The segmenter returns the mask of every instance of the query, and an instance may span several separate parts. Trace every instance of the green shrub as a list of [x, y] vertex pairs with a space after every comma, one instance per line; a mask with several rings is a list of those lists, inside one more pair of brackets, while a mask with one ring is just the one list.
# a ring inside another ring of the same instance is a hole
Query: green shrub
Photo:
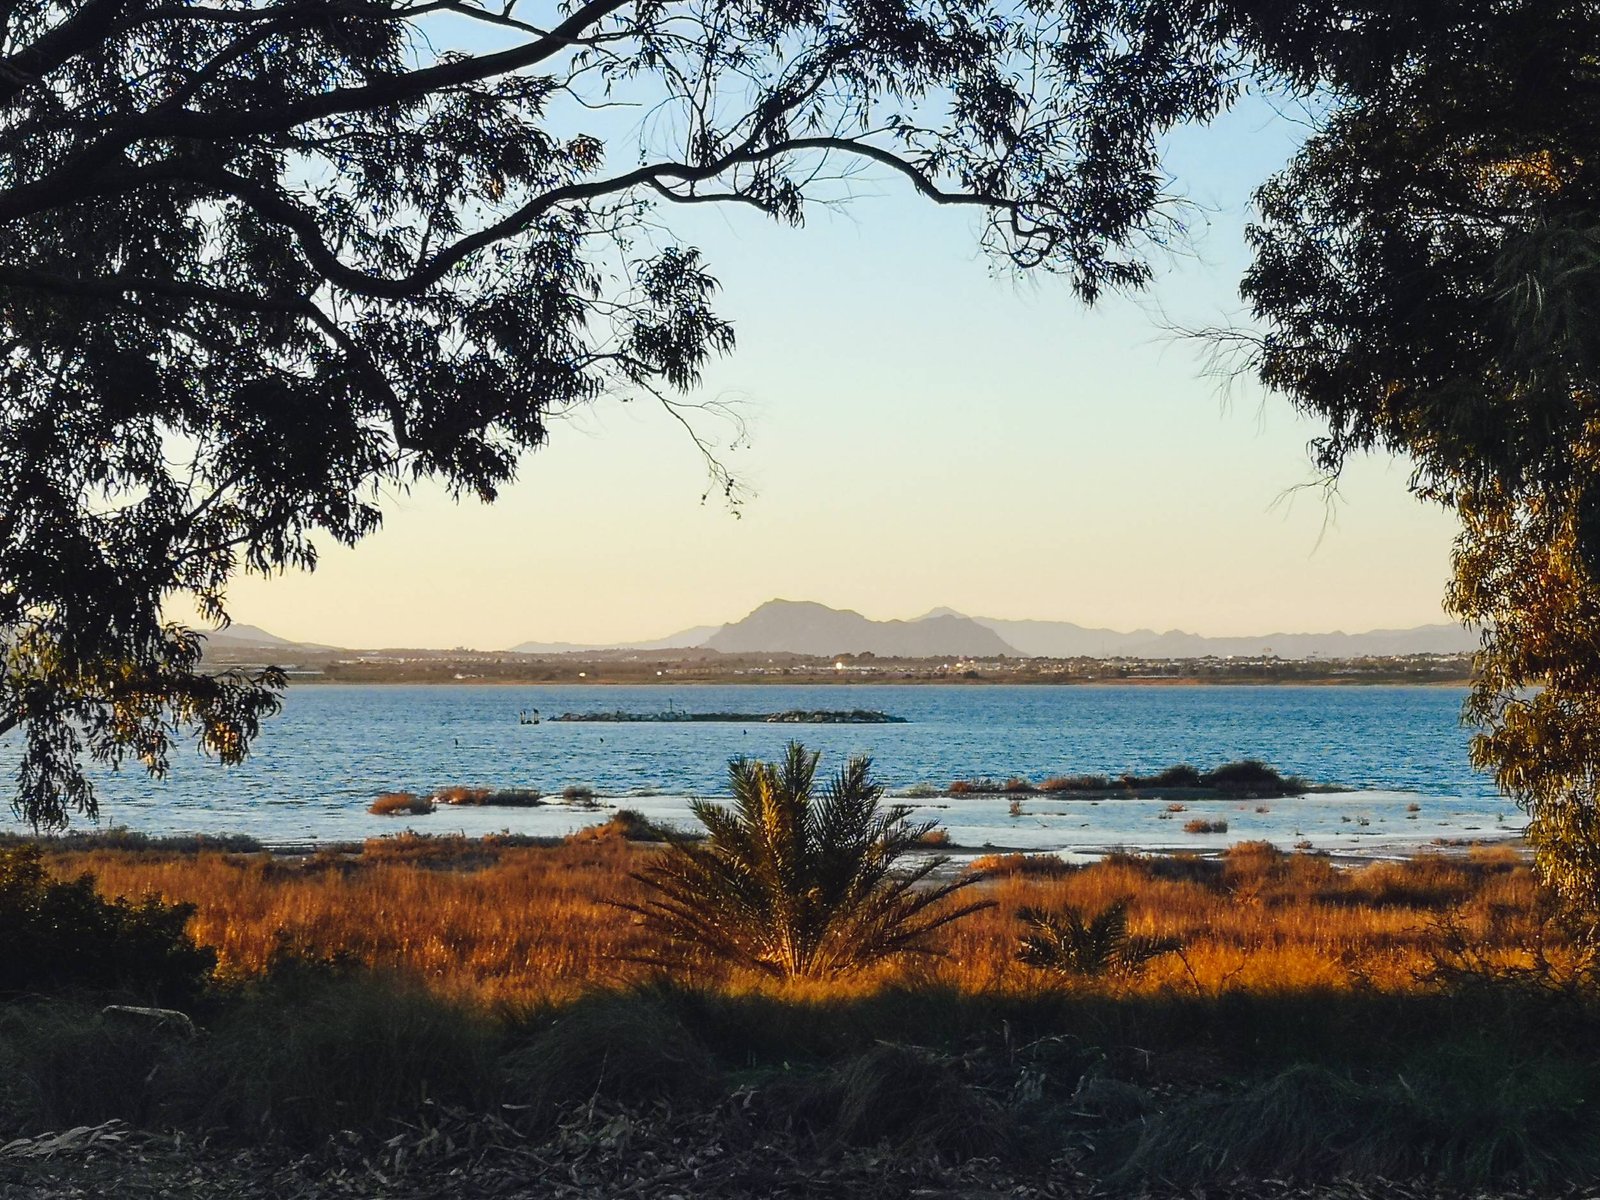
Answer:
[[93, 876], [86, 874], [68, 882], [50, 879], [38, 846], [23, 844], [0, 848], [0, 928], [6, 937], [0, 959], [0, 996], [76, 990], [117, 994], [159, 1004], [181, 1004], [192, 1000], [203, 990], [215, 965], [215, 952], [196, 945], [185, 930], [194, 906], [168, 905], [153, 895], [135, 903], [121, 898], [107, 901], [96, 892]]

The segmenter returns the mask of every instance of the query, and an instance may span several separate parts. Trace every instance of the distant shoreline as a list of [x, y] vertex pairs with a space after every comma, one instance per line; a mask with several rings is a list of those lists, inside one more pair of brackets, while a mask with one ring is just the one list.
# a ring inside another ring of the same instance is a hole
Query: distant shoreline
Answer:
[[832, 687], [986, 687], [1001, 686], [1095, 688], [1128, 687], [1181, 688], [1295, 687], [1370, 688], [1392, 687], [1459, 688], [1470, 686], [1471, 678], [1288, 678], [1218, 678], [1184, 677], [1080, 680], [1000, 677], [977, 679], [947, 678], [837, 678], [821, 675], [800, 677], [656, 678], [575, 678], [544, 679], [470, 678], [343, 678], [291, 675], [289, 682], [294, 686], [538, 687], [549, 688], [610, 687], [689, 688], [743, 686], [755, 688], [827, 686]]

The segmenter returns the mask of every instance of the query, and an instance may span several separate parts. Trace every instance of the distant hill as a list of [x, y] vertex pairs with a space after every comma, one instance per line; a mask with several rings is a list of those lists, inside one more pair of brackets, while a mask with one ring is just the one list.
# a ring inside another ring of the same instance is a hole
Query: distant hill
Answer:
[[1136, 657], [1260, 656], [1269, 654], [1286, 659], [1391, 656], [1425, 653], [1445, 654], [1473, 652], [1479, 645], [1479, 632], [1453, 624], [1442, 623], [1403, 629], [1383, 629], [1357, 633], [1293, 634], [1279, 633], [1243, 638], [1206, 637], [1173, 630], [1133, 645], [1125, 654]]
[[690, 628], [664, 638], [646, 641], [591, 644], [527, 642], [511, 647], [509, 652], [525, 654], [550, 654], [591, 652], [613, 650], [669, 650], [699, 648], [705, 646], [710, 638], [725, 627], [718, 625], [704, 625]]
[[707, 640], [706, 647], [725, 653], [760, 653], [783, 652], [818, 656], [867, 652], [886, 657], [977, 657], [1018, 656], [1018, 652], [996, 632], [968, 618], [955, 615], [930, 616], [916, 621], [873, 621], [852, 610], [837, 610], [818, 603], [772, 600], [760, 606], [741, 620], [724, 626]]
[[[1478, 631], [1443, 622], [1404, 629], [1381, 629], [1358, 633], [1276, 633], [1244, 637], [1210, 637], [1173, 629], [1162, 634], [1145, 628], [1129, 632], [1079, 626], [1069, 622], [972, 617], [973, 622], [993, 630], [1026, 657], [1126, 657], [1145, 658], [1254, 657], [1272, 655], [1286, 659], [1391, 656], [1425, 653], [1467, 653], [1479, 648]], [[938, 609], [923, 620], [952, 616], [951, 610]]]
[[[511, 648], [511, 654], [545, 655], [623, 650], [660, 651], [707, 649], [734, 654], [790, 653], [821, 656], [869, 652], [882, 657], [910, 658], [1081, 657], [1176, 658], [1276, 656], [1285, 659], [1387, 657], [1404, 655], [1469, 653], [1479, 647], [1478, 631], [1446, 623], [1352, 633], [1275, 633], [1245, 637], [1210, 637], [1179, 630], [1117, 630], [1081, 626], [1070, 622], [973, 617], [941, 607], [912, 620], [876, 621], [850, 610], [838, 610], [819, 603], [773, 599], [732, 624], [696, 626], [659, 639], [598, 644], [527, 641]], [[238, 624], [206, 634], [209, 647], [230, 657], [256, 649], [284, 652], [328, 652], [336, 647], [291, 641], [252, 625]]]
[[272, 634], [254, 625], [242, 624], [234, 624], [222, 629], [204, 632], [208, 644], [219, 646], [249, 645], [254, 646], [292, 646], [298, 644]]
[[1127, 632], [1101, 628], [1084, 627], [1070, 622], [1038, 620], [1006, 620], [976, 617], [972, 621], [993, 630], [1025, 656], [1061, 658], [1086, 657], [1135, 656], [1140, 652], [1134, 647], [1156, 640], [1159, 636], [1154, 630], [1144, 629]]

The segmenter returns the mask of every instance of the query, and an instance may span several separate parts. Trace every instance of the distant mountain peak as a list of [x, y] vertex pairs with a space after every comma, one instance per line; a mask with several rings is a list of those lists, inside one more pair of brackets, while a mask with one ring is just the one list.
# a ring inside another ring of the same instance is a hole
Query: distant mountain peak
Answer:
[[270, 633], [255, 625], [235, 623], [225, 627], [203, 632], [208, 641], [213, 643], [269, 646], [287, 646], [296, 644], [289, 640]]
[[959, 614], [939, 613], [913, 621], [874, 621], [853, 610], [834, 609], [816, 602], [773, 600], [758, 606], [742, 620], [729, 624], [707, 641], [708, 648], [728, 653], [793, 653], [817, 656], [866, 653], [897, 658], [1017, 656], [1017, 651], [993, 630]]

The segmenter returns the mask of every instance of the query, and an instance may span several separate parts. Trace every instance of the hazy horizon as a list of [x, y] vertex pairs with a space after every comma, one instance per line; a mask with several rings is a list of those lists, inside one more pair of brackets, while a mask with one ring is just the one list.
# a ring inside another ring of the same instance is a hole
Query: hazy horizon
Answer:
[[610, 399], [563, 419], [495, 505], [456, 504], [431, 485], [386, 500], [386, 527], [354, 549], [326, 548], [316, 574], [235, 580], [230, 595], [233, 618], [288, 638], [338, 644], [505, 647], [529, 640], [601, 644], [736, 619], [773, 596], [809, 599], [878, 619], [909, 618], [937, 605], [992, 618], [1066, 620], [1090, 627], [1177, 629], [1214, 636], [1400, 628], [1440, 622], [1454, 518], [1409, 496], [1407, 463], [1377, 456], [1350, 464], [1331, 521], [1304, 449], [1322, 429], [1244, 380], [1229, 388], [1205, 373], [1207, 349], [1169, 331], [1241, 320], [1235, 289], [1246, 259], [1242, 233], [1249, 191], [1290, 156], [1302, 127], [1253, 100], [1211, 130], [1188, 131], [1173, 142], [1172, 165], [1197, 205], [1194, 247], [1159, 262], [1157, 283], [1138, 301], [1112, 297], [1085, 311], [1062, 280], [995, 274], [977, 250], [973, 216], [924, 204], [885, 178], [858, 178], [856, 202], [794, 231], [741, 212], [674, 211], [671, 222], [683, 241], [703, 247], [741, 344], [731, 357], [711, 364], [691, 402], [736, 402], [750, 427], [749, 447], [726, 450], [727, 429], [707, 415], [696, 425], [752, 493], [735, 516], [715, 495], [702, 504], [706, 478], [693, 441], [654, 401]]
[[[1316, 628], [1261, 628], [1234, 633], [1218, 633], [1182, 626], [1117, 626], [1097, 625], [1067, 617], [999, 617], [992, 613], [958, 611], [943, 605], [931, 605], [916, 612], [878, 616], [847, 605], [829, 606], [840, 611], [854, 612], [875, 622], [914, 622], [939, 612], [982, 621], [1035, 621], [1043, 623], [1069, 623], [1088, 629], [1103, 629], [1121, 633], [1149, 632], [1159, 635], [1179, 632], [1208, 638], [1255, 638], [1273, 635], [1307, 636], [1401, 631], [1431, 625], [1457, 624], [1443, 612], [1438, 620], [1386, 625]], [[743, 612], [671, 628], [650, 629], [642, 627], [614, 638], [584, 642], [543, 636], [536, 631], [516, 642], [499, 645], [478, 644], [459, 638], [438, 643], [375, 641], [341, 642], [312, 633], [294, 636], [281, 629], [253, 621], [235, 620], [234, 630], [248, 626], [290, 641], [318, 645], [336, 645], [351, 649], [408, 648], [427, 650], [463, 649], [478, 652], [509, 650], [519, 644], [530, 643], [606, 646], [654, 642], [703, 629], [714, 630], [739, 622], [759, 605]], [[773, 596], [762, 602], [821, 603], [797, 596]]]

